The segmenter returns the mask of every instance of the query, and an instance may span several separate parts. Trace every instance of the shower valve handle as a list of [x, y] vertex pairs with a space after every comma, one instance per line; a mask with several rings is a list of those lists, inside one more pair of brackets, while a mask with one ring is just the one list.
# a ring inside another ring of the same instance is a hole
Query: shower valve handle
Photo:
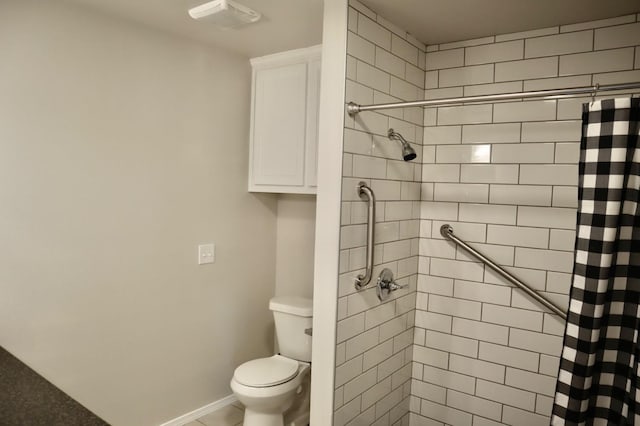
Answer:
[[392, 271], [388, 268], [384, 268], [381, 272], [378, 278], [377, 283], [377, 295], [380, 301], [385, 301], [390, 295], [392, 291], [406, 287], [406, 285], [402, 285], [395, 282]]

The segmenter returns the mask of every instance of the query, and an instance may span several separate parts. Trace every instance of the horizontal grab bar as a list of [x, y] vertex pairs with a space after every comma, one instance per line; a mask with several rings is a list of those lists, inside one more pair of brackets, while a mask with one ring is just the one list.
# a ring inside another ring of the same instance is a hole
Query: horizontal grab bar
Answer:
[[445, 238], [453, 241], [475, 257], [476, 257], [511, 283], [522, 290], [539, 303], [565, 320], [567, 319], [567, 315], [565, 311], [560, 308], [511, 274], [492, 260], [476, 250], [458, 237], [454, 235], [452, 227], [448, 224], [441, 225], [440, 231], [441, 235]]

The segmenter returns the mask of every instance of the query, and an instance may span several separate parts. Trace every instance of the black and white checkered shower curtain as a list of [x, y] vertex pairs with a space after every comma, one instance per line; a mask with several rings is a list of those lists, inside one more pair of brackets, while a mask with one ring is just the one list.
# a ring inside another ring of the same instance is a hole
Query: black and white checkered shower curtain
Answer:
[[570, 304], [551, 425], [640, 425], [639, 357], [640, 303], [640, 148], [639, 144], [640, 98], [622, 98], [592, 102], [583, 106], [583, 124], [579, 170], [579, 203], [574, 272], [570, 298]]

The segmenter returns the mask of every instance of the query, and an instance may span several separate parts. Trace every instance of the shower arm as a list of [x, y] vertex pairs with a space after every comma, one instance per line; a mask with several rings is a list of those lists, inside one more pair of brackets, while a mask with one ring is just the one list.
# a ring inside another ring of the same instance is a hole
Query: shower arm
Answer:
[[400, 134], [394, 131], [392, 130], [394, 129], [389, 129], [388, 133], [388, 137], [391, 139], [393, 139], [405, 144], [409, 144], [404, 137]]

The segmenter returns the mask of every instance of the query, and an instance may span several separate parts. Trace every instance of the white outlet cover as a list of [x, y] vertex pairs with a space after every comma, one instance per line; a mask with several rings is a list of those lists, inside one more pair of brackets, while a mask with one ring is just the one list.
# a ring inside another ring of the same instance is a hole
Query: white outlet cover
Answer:
[[200, 265], [205, 264], [209, 264], [214, 263], [215, 259], [215, 245], [212, 243], [208, 243], [206, 244], [202, 244], [198, 246], [198, 264]]

